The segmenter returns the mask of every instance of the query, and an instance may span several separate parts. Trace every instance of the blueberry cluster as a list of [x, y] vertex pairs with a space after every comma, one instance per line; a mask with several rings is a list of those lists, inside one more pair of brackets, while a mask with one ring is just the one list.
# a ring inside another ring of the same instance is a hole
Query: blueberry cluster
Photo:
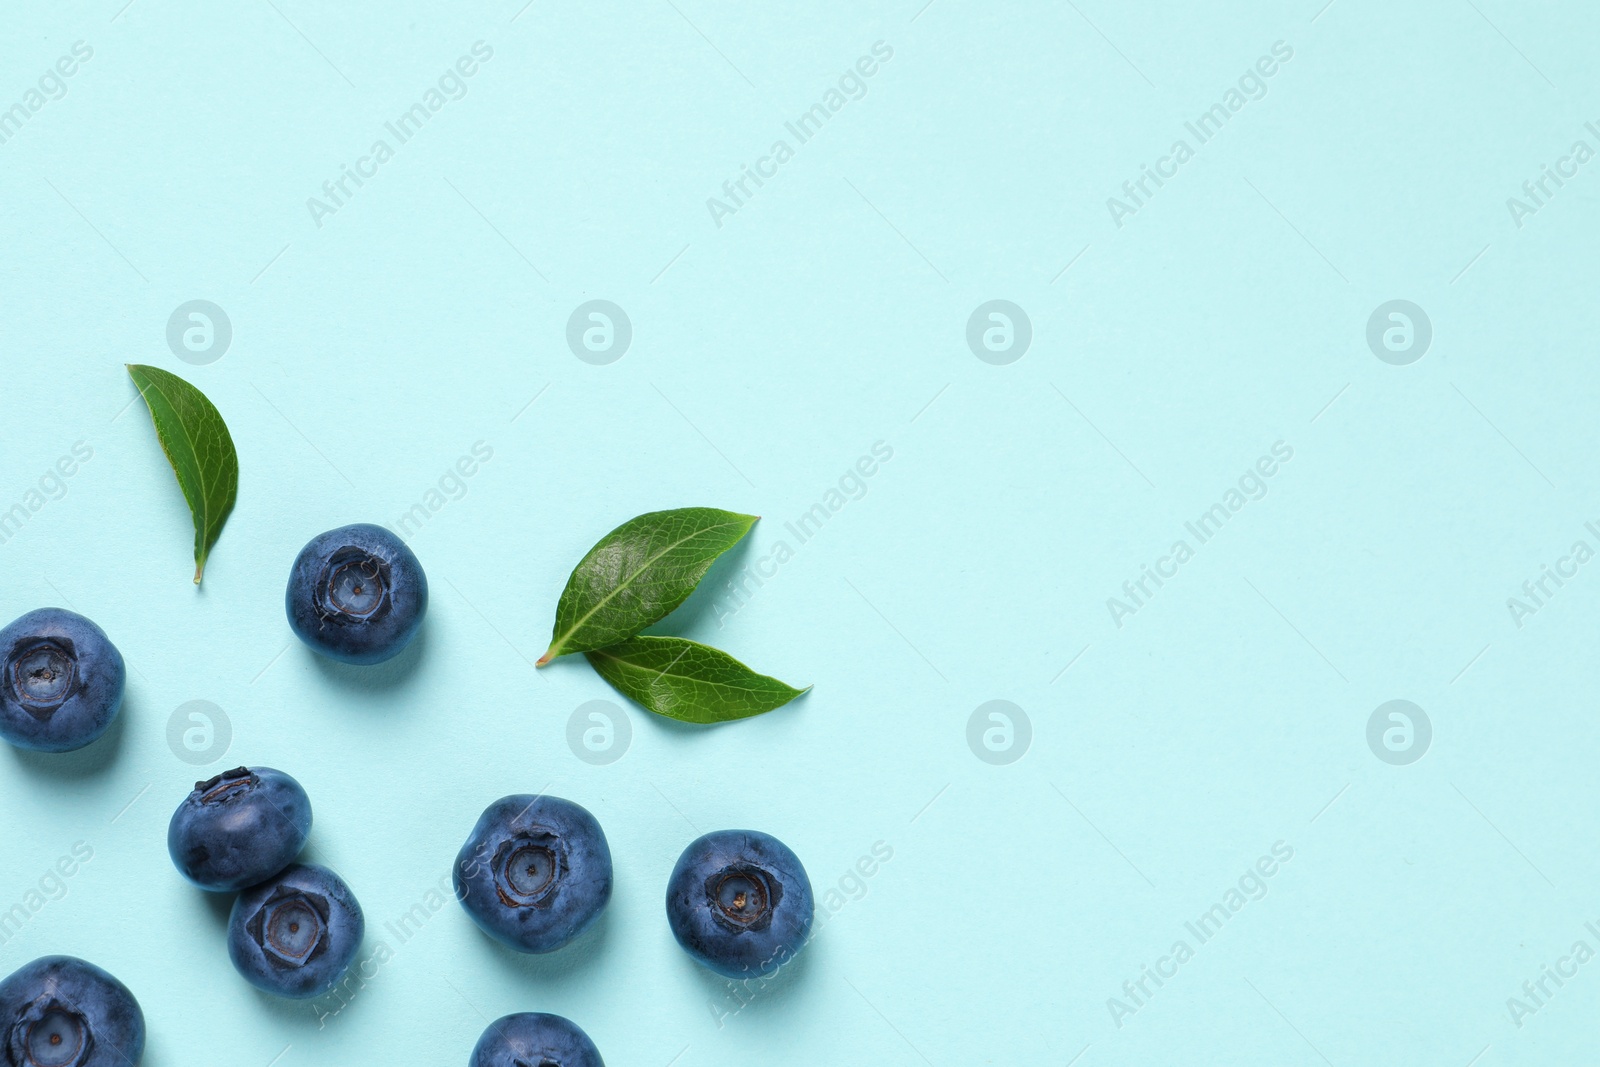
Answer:
[[[486, 807], [457, 856], [453, 874], [456, 897], [484, 933], [506, 947], [526, 953], [548, 953], [569, 944], [595, 923], [613, 893], [612, 857], [603, 831], [591, 813], [572, 801], [542, 794], [505, 796]], [[685, 848], [670, 877], [666, 898], [667, 921], [678, 942], [697, 961], [727, 978], [745, 979], [770, 975], [795, 955], [809, 938], [814, 910], [812, 888], [800, 860], [780, 840], [761, 832], [735, 830], [705, 834]], [[524, 1012], [491, 1023], [474, 1051], [471, 1067], [516, 1067], [521, 1064], [551, 1064], [572, 1067], [601, 1066], [598, 1052], [580, 1029], [559, 1016]]]
[[344, 880], [326, 867], [296, 863], [312, 826], [312, 809], [306, 792], [292, 776], [274, 769], [240, 767], [197, 784], [175, 811], [168, 828], [168, 849], [175, 866], [191, 883], [212, 892], [238, 892], [230, 913], [227, 941], [232, 964], [247, 981], [265, 992], [296, 999], [314, 998], [332, 989], [356, 956], [365, 928], [363, 912]]
[[[266, 993], [299, 1000], [319, 996], [336, 987], [356, 957], [366, 929], [362, 910], [348, 884], [326, 867], [298, 862], [313, 826], [310, 798], [295, 777], [274, 768], [242, 766], [197, 783], [175, 810], [168, 828], [168, 853], [182, 877], [208, 892], [235, 893], [226, 935], [230, 959], [247, 982]], [[456, 857], [452, 873], [455, 894], [473, 923], [500, 945], [526, 954], [556, 952], [594, 926], [613, 894], [612, 856], [604, 832], [590, 811], [567, 799], [531, 794], [502, 797], [484, 810]], [[782, 842], [762, 832], [733, 830], [704, 835], [685, 848], [669, 878], [666, 897], [667, 923], [678, 942], [697, 962], [730, 979], [771, 975], [809, 940], [813, 917], [812, 888], [800, 860]], [[292, 630], [313, 650], [342, 662], [372, 665], [395, 657], [416, 637], [426, 611], [429, 590], [421, 565], [409, 548], [381, 526], [358, 524], [327, 532], [309, 542], [293, 563], [285, 606]], [[28, 613], [0, 631], [0, 737], [18, 747], [55, 753], [83, 748], [108, 731], [121, 707], [126, 673], [121, 655], [98, 625], [72, 612], [49, 607]], [[145, 1019], [133, 994], [113, 976], [82, 959], [54, 955], [33, 961], [0, 982], [0, 1067], [124, 1067], [139, 1064], [145, 1044]], [[471, 1067], [604, 1067], [598, 1050], [582, 1030], [561, 1016], [527, 1011], [491, 1022], [472, 1051]]]
[[[503, 945], [527, 953], [546, 953], [565, 946], [593, 925], [612, 896], [612, 858], [604, 833], [590, 812], [571, 801], [546, 795], [509, 795], [485, 809], [457, 856], [453, 877], [457, 898], [482, 931]], [[684, 849], [669, 879], [666, 902], [669, 926], [682, 947], [705, 966], [729, 978], [753, 978], [771, 974], [796, 954], [809, 937], [814, 908], [811, 884], [797, 856], [775, 837], [755, 831], [731, 830], [703, 835]]]

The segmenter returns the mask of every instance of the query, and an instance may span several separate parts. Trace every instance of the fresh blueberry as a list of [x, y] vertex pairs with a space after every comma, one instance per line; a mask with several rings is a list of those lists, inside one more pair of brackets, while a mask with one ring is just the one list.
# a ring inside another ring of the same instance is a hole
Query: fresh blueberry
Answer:
[[596, 920], [611, 896], [613, 882], [610, 849], [598, 823], [586, 809], [569, 801], [551, 796], [513, 795], [498, 800], [484, 811], [457, 857], [453, 874], [456, 896], [482, 930], [510, 948], [529, 953], [551, 952], [573, 940]]
[[755, 831], [731, 830], [707, 834], [693, 841], [680, 856], [669, 881], [666, 903], [669, 925], [682, 947], [704, 965], [729, 978], [747, 978], [771, 974], [806, 945], [812, 924], [814, 909], [812, 888], [801, 862], [789, 848], [771, 835]]
[[31, 962], [0, 982], [0, 1027], [4, 1027], [4, 1048], [7, 1067], [137, 1067], [143, 1056], [146, 1024], [139, 1004], [126, 986], [101, 968], [71, 956], [48, 956]]
[[305, 844], [312, 822], [312, 811], [306, 792], [294, 778], [276, 769], [240, 767], [199, 783], [174, 812], [168, 831], [169, 854], [180, 873], [204, 890], [235, 891], [266, 881], [293, 862]]
[[596, 1047], [583, 1030], [564, 1017], [552, 1014], [527, 1012], [504, 1016], [489, 1025], [474, 1048], [469, 1067], [605, 1067]]
[[313, 649], [333, 659], [359, 664], [376, 664], [400, 653], [418, 632], [427, 608], [429, 586], [416, 555], [390, 531], [372, 524], [354, 524], [323, 533], [310, 541], [295, 559], [286, 591], [286, 608], [290, 625], [298, 637]]
[[346, 883], [325, 867], [294, 864], [267, 882], [243, 891], [233, 905], [228, 927], [228, 949], [234, 966], [245, 979], [264, 992], [295, 999], [310, 999], [335, 987], [357, 954], [364, 935], [364, 915]]
[[0, 652], [4, 665], [4, 679], [0, 683], [0, 736], [17, 747], [50, 752], [70, 751], [90, 744], [108, 729], [121, 707], [126, 672], [121, 654], [97, 625], [81, 615], [59, 608], [43, 608], [25, 614], [0, 631]]

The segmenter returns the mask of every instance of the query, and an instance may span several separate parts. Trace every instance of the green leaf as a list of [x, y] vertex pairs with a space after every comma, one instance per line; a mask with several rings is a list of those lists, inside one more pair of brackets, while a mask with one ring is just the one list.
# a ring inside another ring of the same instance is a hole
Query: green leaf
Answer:
[[601, 648], [625, 640], [666, 616], [686, 600], [715, 560], [743, 537], [758, 518], [710, 508], [686, 508], [642, 514], [615, 529], [590, 549], [571, 574], [558, 604], [550, 647], [536, 663], [540, 667], [561, 655]]
[[195, 531], [195, 584], [200, 584], [208, 555], [236, 501], [238, 482], [238, 459], [230, 433], [214, 405], [195, 386], [157, 367], [129, 364], [126, 369], [149, 407], [156, 434], [191, 510]]
[[617, 690], [653, 712], [685, 722], [716, 723], [751, 717], [776, 709], [806, 691], [755, 672], [722, 650], [678, 637], [639, 636], [608, 647], [585, 653], [593, 668]]

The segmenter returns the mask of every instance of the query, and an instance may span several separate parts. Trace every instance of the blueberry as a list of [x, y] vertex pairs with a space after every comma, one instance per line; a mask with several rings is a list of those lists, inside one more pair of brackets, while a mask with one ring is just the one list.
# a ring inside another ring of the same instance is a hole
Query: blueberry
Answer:
[[453, 874], [456, 896], [483, 931], [510, 948], [529, 953], [551, 952], [573, 940], [596, 920], [611, 896], [613, 882], [610, 849], [598, 823], [586, 809], [569, 801], [551, 796], [513, 795], [498, 800], [484, 811], [457, 857]]
[[286, 592], [286, 611], [294, 633], [311, 648], [331, 658], [349, 663], [370, 664], [386, 661], [401, 652], [417, 633], [428, 606], [427, 579], [415, 554], [390, 531], [372, 524], [354, 524], [323, 533], [309, 541], [294, 561]]
[[236, 969], [249, 983], [266, 992], [294, 999], [310, 999], [333, 989], [355, 958], [364, 936], [364, 915], [344, 880], [323, 866], [295, 864], [273, 878], [241, 893], [233, 905], [228, 928], [228, 952]]
[[120, 709], [126, 679], [122, 656], [99, 627], [87, 618], [60, 608], [43, 608], [25, 614], [0, 631], [0, 655], [3, 659], [4, 678], [0, 682], [0, 736], [17, 747], [50, 752], [70, 751], [90, 744], [107, 730]]
[[306, 792], [294, 778], [276, 769], [240, 767], [199, 783], [174, 812], [168, 831], [168, 851], [179, 872], [202, 889], [233, 892], [268, 880], [293, 862], [305, 844], [312, 822], [312, 811]]
[[584, 1031], [565, 1018], [557, 1015], [531, 1012], [508, 1015], [493, 1022], [483, 1033], [474, 1049], [469, 1067], [605, 1067], [596, 1047]]
[[754, 831], [732, 830], [707, 834], [693, 841], [680, 856], [669, 881], [666, 903], [669, 925], [682, 947], [704, 965], [729, 978], [746, 978], [771, 974], [795, 955], [808, 940], [814, 914], [813, 891], [801, 862], [790, 849], [771, 835]]
[[0, 1027], [4, 1028], [5, 1064], [15, 1067], [137, 1067], [144, 1053], [145, 1023], [140, 1006], [128, 988], [100, 967], [70, 956], [48, 956], [31, 962], [0, 982]]

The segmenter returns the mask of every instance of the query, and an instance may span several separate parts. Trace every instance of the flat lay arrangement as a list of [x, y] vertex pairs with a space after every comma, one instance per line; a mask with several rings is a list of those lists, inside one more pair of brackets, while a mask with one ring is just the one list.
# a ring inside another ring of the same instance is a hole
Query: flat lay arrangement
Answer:
[[[240, 767], [197, 783], [172, 814], [166, 845], [179, 874], [200, 889], [234, 896], [226, 932], [227, 953], [242, 979], [267, 994], [300, 1001], [324, 996], [341, 983], [361, 951], [367, 923], [354, 889], [329, 867], [297, 862], [312, 830], [314, 808], [306, 791], [291, 774], [271, 767]], [[617, 688], [659, 714], [693, 723], [711, 723], [771, 711], [803, 693], [750, 671], [717, 650], [672, 638], [640, 636], [686, 600], [719, 556], [741, 539], [756, 520], [704, 507], [642, 515], [604, 537], [576, 568], [561, 598], [549, 658], [572, 651], [624, 661], [631, 643], [660, 642], [671, 658], [633, 671]], [[483, 933], [519, 953], [554, 953], [592, 927], [613, 895], [613, 858], [600, 825], [584, 807], [556, 796], [529, 794], [505, 796], [487, 807], [450, 868], [456, 898]], [[683, 949], [711, 970], [733, 979], [772, 975], [806, 944], [814, 914], [812, 888], [799, 859], [775, 837], [737, 829], [704, 836], [686, 848], [665, 891], [667, 921]], [[291, 632], [318, 655], [365, 668], [395, 658], [414, 640], [425, 621], [430, 590], [422, 564], [405, 543], [384, 527], [358, 522], [313, 537], [292, 562], [284, 607]], [[40, 608], [1, 629], [0, 737], [19, 747], [47, 752], [80, 750], [108, 731], [122, 704], [127, 674], [119, 651], [94, 621], [61, 608]], [[133, 992], [90, 962], [62, 956], [37, 959], [0, 983], [0, 1020], [16, 1067], [83, 1067], [140, 1062], [147, 1023]], [[221, 416], [203, 395], [177, 375], [130, 367], [195, 518], [197, 586], [237, 491], [238, 456]], [[601, 1065], [600, 1054], [582, 1031], [560, 1016], [526, 1012], [493, 1023], [472, 1054], [474, 1064], [514, 1063], [520, 1056], [557, 1067]]]
[[1589, 461], [1600, 393], [1593, 237], [1600, 225], [1600, 5], [1571, 0], [1149, 4], [871, 0], [842, 3], [58, 0], [0, 5], [0, 755], [0, 1067], [618, 1066], [1219, 1065], [1533, 1067], [1589, 1061], [1600, 1000], [1600, 860], [1579, 836], [1600, 796], [1592, 653], [1600, 621], [1600, 468]]

